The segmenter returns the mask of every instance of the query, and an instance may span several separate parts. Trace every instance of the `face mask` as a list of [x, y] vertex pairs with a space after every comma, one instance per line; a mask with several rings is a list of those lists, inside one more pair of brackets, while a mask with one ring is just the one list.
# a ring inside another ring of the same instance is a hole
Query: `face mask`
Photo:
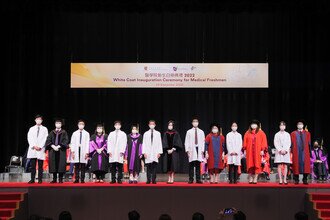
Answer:
[[42, 121], [41, 119], [36, 119], [35, 121], [37, 125], [41, 125]]
[[314, 145], [314, 148], [318, 148], [318, 145]]
[[61, 128], [62, 124], [60, 123], [55, 123], [55, 127], [58, 129]]
[[257, 128], [258, 127], [257, 124], [252, 124], [251, 127], [253, 130]]
[[101, 128], [97, 128], [97, 133], [102, 133], [103, 131], [103, 129]]
[[198, 127], [199, 123], [198, 122], [194, 122], [192, 123], [193, 127]]
[[82, 130], [84, 129], [84, 125], [80, 124], [79, 123], [78, 127], [81, 131]]
[[137, 134], [139, 132], [135, 129], [133, 129], [132, 132], [133, 134]]
[[231, 131], [236, 131], [238, 129], [236, 128], [238, 127], [234, 126], [230, 128], [233, 130]]
[[168, 130], [172, 130], [173, 128], [172, 124], [171, 126], [170, 124], [168, 127]]
[[212, 133], [218, 133], [218, 129], [212, 129]]
[[116, 125], [114, 126], [116, 130], [119, 130], [121, 127], [121, 125]]
[[297, 127], [299, 129], [303, 129], [303, 124], [298, 124]]
[[286, 126], [282, 125], [280, 127], [281, 132], [282, 130], [283, 132], [286, 128]]
[[155, 127], [155, 125], [149, 125], [150, 130], [151, 129], [154, 129]]

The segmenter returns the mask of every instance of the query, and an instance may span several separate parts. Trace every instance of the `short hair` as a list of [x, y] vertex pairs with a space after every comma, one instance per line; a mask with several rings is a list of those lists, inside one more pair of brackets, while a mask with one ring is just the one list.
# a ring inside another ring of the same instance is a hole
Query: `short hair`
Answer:
[[167, 124], [169, 125], [171, 122], [173, 126], [175, 125], [175, 121], [173, 120], [169, 120]]
[[238, 126], [238, 123], [235, 121], [234, 120], [231, 124], [231, 127], [234, 123], [235, 124]]
[[114, 120], [114, 125], [118, 123], [121, 125], [121, 121], [120, 120], [116, 120], [115, 122]]
[[192, 121], [196, 120], [199, 121], [198, 117], [194, 117], [193, 116]]
[[70, 212], [66, 211], [62, 211], [59, 215], [59, 220], [72, 220], [72, 217]]
[[286, 122], [284, 121], [280, 121], [279, 125], [284, 124], [282, 125], [286, 125]]
[[36, 116], [35, 114], [35, 119], [39, 118], [43, 119], [43, 116], [39, 114], [37, 114]]
[[83, 123], [85, 124], [85, 121], [83, 119], [79, 119], [78, 122], [78, 124], [82, 122]]
[[233, 220], [246, 220], [246, 215], [241, 211], [237, 211], [233, 216]]
[[166, 214], [162, 214], [159, 218], [159, 220], [171, 220], [172, 219], [170, 215]]
[[308, 216], [305, 212], [299, 211], [301, 212], [297, 212], [294, 216], [295, 220], [308, 220]]
[[204, 220], [204, 215], [203, 214], [199, 212], [195, 212], [192, 216], [192, 220]]
[[128, 215], [128, 219], [131, 220], [139, 220], [140, 218], [140, 214], [135, 210], [133, 210], [129, 212]]
[[148, 124], [151, 124], [149, 123], [154, 122], [156, 125], [156, 121], [152, 119], [150, 120], [149, 120]]

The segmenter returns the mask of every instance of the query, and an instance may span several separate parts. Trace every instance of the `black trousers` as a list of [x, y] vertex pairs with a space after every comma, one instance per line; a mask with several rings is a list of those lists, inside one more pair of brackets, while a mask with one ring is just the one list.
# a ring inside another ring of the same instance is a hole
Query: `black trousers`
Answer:
[[193, 181], [194, 179], [194, 167], [195, 169], [196, 181], [200, 181], [201, 180], [200, 171], [200, 161], [191, 161], [193, 162], [189, 162], [189, 181]]
[[43, 162], [44, 162], [43, 160], [39, 160], [36, 158], [32, 158], [30, 159], [31, 173], [31, 180], [33, 181], [35, 180], [36, 172], [36, 164], [38, 160], [38, 181], [42, 181], [43, 173]]
[[153, 182], [157, 181], [156, 180], [156, 175], [157, 167], [158, 163], [157, 162], [154, 162], [146, 164], [147, 168], [147, 181], [150, 182], [152, 181]]
[[324, 163], [314, 163], [314, 172], [317, 177], [318, 178], [322, 177], [322, 178], [326, 176], [326, 168]]
[[105, 177], [106, 172], [105, 171], [97, 170], [99, 171], [94, 171], [94, 173], [96, 177], [97, 180], [103, 180]]
[[[308, 174], [304, 173], [303, 176], [303, 181], [307, 181]], [[299, 182], [299, 175], [294, 175], [294, 180], [298, 182]]]
[[123, 164], [121, 163], [116, 162], [114, 163], [110, 163], [110, 165], [111, 177], [112, 181], [116, 181], [116, 173], [118, 170], [118, 175], [117, 180], [122, 180], [123, 176]]
[[[76, 163], [74, 164], [75, 170], [75, 180], [79, 180], [81, 178], [81, 181], [84, 181], [85, 180], [85, 176], [86, 164], [84, 163]], [[80, 175], [81, 173], [81, 176]]]
[[64, 173], [60, 172], [62, 173], [54, 172], [53, 175], [53, 180], [56, 181], [57, 180], [57, 176], [59, 176], [59, 180], [63, 180]]
[[229, 167], [229, 181], [237, 181], [238, 177], [238, 166], [233, 165], [235, 164], [230, 164]]

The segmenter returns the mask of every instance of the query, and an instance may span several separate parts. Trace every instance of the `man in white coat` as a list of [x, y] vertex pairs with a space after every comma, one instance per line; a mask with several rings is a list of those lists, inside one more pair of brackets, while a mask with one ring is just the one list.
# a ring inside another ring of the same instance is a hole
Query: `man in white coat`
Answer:
[[84, 129], [85, 125], [85, 123], [83, 120], [79, 120], [78, 123], [78, 130], [77, 130], [72, 134], [70, 146], [71, 155], [70, 162], [74, 163], [75, 175], [75, 179], [74, 183], [79, 183], [80, 179], [81, 183], [85, 183], [85, 173], [87, 161], [89, 150], [90, 134]]
[[158, 160], [160, 156], [163, 152], [162, 141], [160, 132], [156, 131], [155, 129], [156, 123], [154, 120], [150, 120], [149, 123], [149, 127], [150, 129], [146, 132], [145, 132], [143, 136], [142, 153], [144, 155], [145, 161], [147, 168], [147, 184], [151, 183], [156, 184], [156, 175], [157, 165], [159, 161]]
[[35, 183], [36, 168], [36, 164], [38, 160], [38, 183], [40, 184], [42, 183], [43, 169], [43, 162], [45, 159], [45, 144], [48, 134], [48, 129], [42, 125], [43, 117], [40, 115], [36, 115], [35, 118], [35, 125], [29, 129], [27, 136], [29, 146], [28, 149], [27, 157], [30, 161], [31, 169], [31, 179], [28, 183], [30, 184]]
[[194, 167], [195, 169], [196, 183], [201, 184], [202, 184], [200, 173], [200, 164], [203, 160], [203, 156], [205, 148], [205, 136], [204, 131], [198, 128], [199, 122], [197, 118], [193, 118], [192, 123], [193, 128], [187, 131], [185, 139], [185, 149], [188, 155], [189, 163], [189, 184], [192, 184], [194, 180]]
[[111, 132], [110, 133], [108, 137], [107, 144], [108, 148], [107, 149], [109, 154], [109, 158], [111, 175], [111, 182], [109, 182], [113, 184], [116, 183], [116, 172], [118, 172], [117, 181], [120, 185], [122, 182], [123, 174], [123, 170], [124, 156], [127, 144], [127, 136], [124, 132], [120, 130], [121, 128], [121, 122], [119, 121], [115, 121], [114, 124], [115, 130]]
[[237, 183], [238, 175], [238, 168], [241, 164], [242, 146], [243, 146], [242, 139], [242, 135], [239, 133], [237, 131], [238, 126], [236, 122], [233, 122], [231, 126], [232, 131], [227, 134], [226, 137], [226, 144], [228, 152], [227, 159], [227, 163], [229, 166], [229, 182], [230, 184], [235, 183]]

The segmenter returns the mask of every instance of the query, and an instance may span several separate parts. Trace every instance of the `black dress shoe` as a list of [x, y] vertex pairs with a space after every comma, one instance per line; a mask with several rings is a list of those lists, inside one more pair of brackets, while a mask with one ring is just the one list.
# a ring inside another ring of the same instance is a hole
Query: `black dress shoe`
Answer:
[[120, 180], [117, 181], [118, 184], [122, 184], [122, 181]]
[[308, 183], [306, 179], [305, 181], [303, 181], [304, 186], [305, 185], [308, 185]]
[[156, 181], [152, 181], [152, 184], [156, 184], [157, 182]]
[[188, 183], [189, 184], [193, 184], [193, 180], [189, 180]]
[[36, 182], [33, 180], [31, 180], [27, 183], [30, 184], [34, 184]]
[[111, 184], [115, 184], [116, 182], [117, 181], [113, 180], [109, 183]]
[[147, 181], [146, 184], [150, 184], [151, 182], [152, 181]]
[[63, 180], [59, 180], [59, 183], [62, 184], [63, 182]]
[[55, 180], [53, 180], [49, 183], [54, 184], [58, 182]]
[[76, 183], [75, 184], [80, 182], [78, 181], [80, 180], [76, 180], [72, 183]]
[[131, 180], [130, 179], [128, 183], [130, 184], [133, 184], [133, 181]]
[[42, 180], [40, 180], [39, 179], [38, 184], [42, 184]]
[[83, 180], [81, 180], [81, 183], [84, 184], [86, 182]]
[[197, 179], [196, 184], [202, 184], [204, 183], [200, 180], [198, 180]]

